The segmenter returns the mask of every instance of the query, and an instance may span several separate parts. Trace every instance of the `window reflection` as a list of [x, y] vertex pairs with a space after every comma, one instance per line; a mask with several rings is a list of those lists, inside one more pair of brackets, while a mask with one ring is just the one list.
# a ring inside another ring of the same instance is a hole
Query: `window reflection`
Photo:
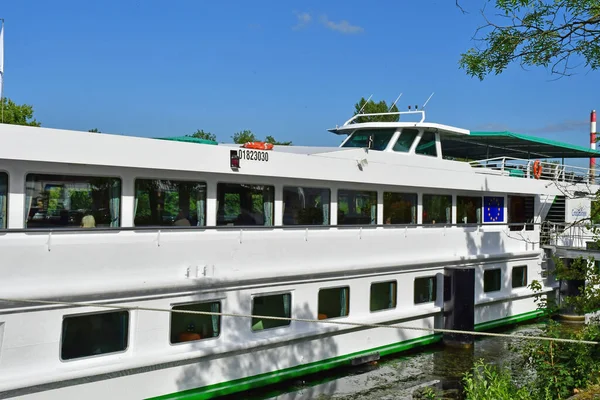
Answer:
[[80, 227], [84, 228], [105, 227], [118, 227], [120, 223], [121, 180], [117, 178], [35, 174], [28, 174], [26, 180], [26, 202], [25, 206], [26, 228], [41, 228]]
[[403, 193], [384, 192], [384, 224], [416, 224], [417, 194]]
[[299, 187], [283, 187], [283, 225], [329, 225], [330, 189]]
[[384, 150], [391, 139], [395, 132], [395, 129], [362, 129], [354, 132], [348, 140], [344, 143], [342, 147], [350, 147], [369, 148], [373, 150]]
[[435, 195], [423, 194], [423, 224], [451, 224], [452, 218], [452, 195]]
[[457, 196], [457, 223], [462, 224], [481, 223], [481, 217], [482, 199], [481, 197], [477, 197]]
[[8, 183], [8, 176], [6, 173], [0, 172], [0, 229], [5, 229], [7, 225], [7, 205]]
[[431, 132], [425, 132], [422, 136], [416, 148], [415, 153], [418, 154], [432, 156], [437, 156], [437, 152], [436, 143], [435, 133]]
[[218, 201], [217, 216], [217, 225], [256, 225], [273, 226], [274, 192], [274, 187], [270, 186], [239, 184], [220, 183], [217, 186], [217, 197]]
[[377, 220], [377, 192], [372, 191], [338, 190], [338, 225], [376, 224]]
[[412, 145], [419, 132], [417, 129], [404, 128], [398, 140], [394, 145], [393, 150], [397, 152], [408, 152]]
[[135, 184], [136, 191], [135, 202], [135, 217], [134, 222], [135, 226], [206, 226], [206, 184], [202, 182], [164, 180], [136, 179]]

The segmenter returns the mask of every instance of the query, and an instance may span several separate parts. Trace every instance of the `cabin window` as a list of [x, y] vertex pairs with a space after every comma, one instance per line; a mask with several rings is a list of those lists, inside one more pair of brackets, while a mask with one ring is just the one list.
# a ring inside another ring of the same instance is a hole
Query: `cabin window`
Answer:
[[489, 269], [484, 271], [484, 292], [488, 292], [499, 291], [501, 288], [501, 269]]
[[[256, 315], [268, 317], [272, 317], [291, 318], [291, 293], [284, 293], [286, 294], [262, 295], [253, 297], [252, 315]], [[291, 320], [281, 320], [262, 318], [254, 318], [253, 316], [251, 324], [252, 330], [256, 331], [284, 326], [290, 325]]]
[[414, 303], [418, 304], [430, 302], [434, 302], [436, 300], [437, 286], [437, 280], [435, 276], [428, 277], [416, 278], [414, 282]]
[[387, 282], [380, 282], [371, 284], [370, 295], [370, 311], [372, 312], [382, 310], [395, 308], [397, 301], [397, 281], [389, 281]]
[[417, 129], [413, 129], [407, 128], [409, 129], [403, 129], [400, 136], [397, 141], [394, 145], [393, 150], [397, 152], [409, 152], [413, 142], [418, 135], [419, 131]]
[[340, 288], [328, 288], [319, 290], [318, 299], [318, 319], [324, 319], [348, 316], [349, 314], [349, 287], [342, 287]]
[[338, 190], [338, 225], [344, 225], [377, 224], [377, 192], [372, 191]]
[[283, 225], [328, 225], [330, 220], [329, 216], [330, 204], [330, 189], [299, 187], [283, 187]]
[[120, 311], [116, 312], [107, 312], [91, 314], [66, 316], [63, 320], [62, 329], [61, 359], [66, 360], [112, 353], [125, 351], [128, 345], [128, 334], [129, 312], [125, 311]]
[[417, 194], [407, 193], [402, 193], [384, 192], [383, 197], [384, 201], [383, 202], [384, 224], [416, 224], [417, 220]]
[[534, 220], [534, 206], [535, 200], [533, 196], [508, 196], [508, 217], [509, 229], [512, 231], [518, 231], [523, 230], [524, 226], [522, 225], [511, 225], [514, 224], [520, 223], [527, 224], [525, 226], [526, 230], [533, 230], [534, 228], [533, 224]]
[[518, 266], [512, 268], [512, 287], [514, 288], [523, 287], [527, 286], [527, 266]]
[[0, 229], [6, 229], [7, 225], [7, 210], [8, 180], [8, 176], [5, 172], [0, 172]]
[[477, 224], [481, 223], [481, 217], [482, 199], [481, 197], [477, 197], [457, 196], [457, 224]]
[[81, 176], [34, 174], [28, 174], [26, 178], [26, 198], [25, 208], [26, 228], [68, 228], [79, 227], [83, 228], [106, 227], [120, 227], [121, 180], [117, 178]]
[[[220, 315], [183, 313], [171, 312], [170, 341], [173, 344], [217, 337], [219, 336], [221, 320]], [[215, 301], [173, 306], [171, 310], [178, 311], [191, 311], [213, 313], [221, 313], [221, 302]]]
[[349, 139], [344, 143], [342, 147], [348, 147], [369, 148], [373, 150], [384, 150], [395, 133], [395, 128], [393, 129], [368, 129], [358, 130], [352, 133]]
[[452, 195], [439, 195], [423, 194], [423, 216], [422, 214], [423, 224], [452, 224]]
[[254, 225], [273, 226], [274, 192], [274, 187], [270, 186], [224, 183], [217, 184], [217, 197], [218, 201], [217, 216], [217, 225]]
[[417, 154], [437, 157], [437, 152], [436, 137], [435, 133], [431, 132], [424, 132], [416, 148], [415, 153]]
[[206, 226], [206, 183], [202, 182], [167, 180], [135, 179], [135, 213], [134, 226]]

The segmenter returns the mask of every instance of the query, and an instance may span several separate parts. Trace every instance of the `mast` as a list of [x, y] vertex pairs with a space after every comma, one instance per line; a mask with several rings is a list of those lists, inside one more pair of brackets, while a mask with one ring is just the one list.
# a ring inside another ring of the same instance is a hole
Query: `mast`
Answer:
[[[590, 117], [590, 148], [595, 151], [596, 149], [596, 111], [592, 109]], [[591, 157], [589, 164], [590, 173], [592, 181], [593, 182], [595, 174], [595, 158]]]

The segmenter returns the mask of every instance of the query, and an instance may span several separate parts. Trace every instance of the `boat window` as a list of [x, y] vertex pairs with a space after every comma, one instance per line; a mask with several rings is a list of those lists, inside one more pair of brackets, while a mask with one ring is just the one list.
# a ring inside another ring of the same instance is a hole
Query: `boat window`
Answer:
[[26, 228], [53, 228], [80, 227], [84, 228], [105, 227], [120, 227], [121, 180], [117, 178], [82, 176], [28, 174], [26, 178], [26, 201], [25, 208]]
[[523, 287], [527, 286], [527, 266], [517, 266], [512, 268], [512, 287], [514, 288]]
[[408, 152], [410, 149], [412, 144], [417, 136], [419, 132], [417, 129], [408, 128], [402, 130], [401, 134], [397, 141], [394, 145], [393, 150], [397, 152]]
[[8, 184], [8, 176], [5, 172], [0, 172], [0, 229], [6, 229], [7, 223], [7, 206]]
[[329, 214], [330, 206], [330, 190], [321, 188], [295, 187], [283, 187], [283, 225], [328, 225], [330, 222]]
[[129, 312], [125, 311], [119, 311], [117, 312], [107, 312], [91, 314], [66, 316], [63, 320], [62, 329], [61, 359], [66, 360], [125, 351], [128, 345], [128, 334]]
[[451, 224], [452, 218], [452, 195], [439, 195], [423, 194], [423, 216], [422, 214], [423, 224]]
[[319, 289], [318, 300], [318, 319], [320, 320], [324, 319], [348, 316], [349, 314], [349, 287]]
[[396, 307], [397, 299], [397, 281], [389, 281], [387, 282], [380, 282], [371, 284], [370, 296], [370, 310], [371, 312], [388, 309], [392, 309]]
[[[175, 312], [171, 313], [170, 340], [172, 344], [199, 340], [217, 337], [219, 336], [221, 321], [220, 315], [202, 314], [180, 313]], [[221, 313], [221, 303], [217, 301], [215, 302], [206, 302], [174, 306], [173, 305], [172, 310], [214, 313]]]
[[384, 222], [386, 224], [416, 224], [417, 197], [417, 194], [407, 193], [384, 192], [384, 200], [383, 204]]
[[416, 278], [414, 282], [414, 303], [417, 304], [430, 302], [434, 302], [436, 300], [437, 286], [437, 280], [435, 276], [428, 277]]
[[361, 129], [353, 132], [348, 140], [344, 143], [342, 147], [348, 147], [369, 148], [373, 150], [384, 150], [394, 134], [396, 129]]
[[416, 148], [415, 152], [416, 154], [432, 156], [437, 157], [436, 138], [435, 133], [431, 132], [424, 132]]
[[342, 189], [338, 191], [338, 225], [342, 225], [377, 224], [377, 192], [373, 191], [366, 191], [344, 190]]
[[457, 224], [470, 224], [481, 223], [481, 219], [482, 197], [457, 196]]
[[202, 182], [167, 180], [135, 179], [135, 209], [134, 226], [206, 226], [206, 183]]
[[[265, 295], [253, 297], [252, 315], [256, 315], [268, 317], [274, 317], [291, 318], [291, 293], [284, 293], [286, 294]], [[281, 320], [262, 318], [257, 318], [253, 317], [251, 323], [252, 330], [256, 331], [284, 326], [290, 325], [291, 320]]]
[[[521, 223], [529, 223], [524, 227], [528, 230], [533, 230], [534, 228], [533, 224], [534, 220], [534, 206], [535, 200], [533, 196], [508, 196], [508, 224]], [[509, 229], [513, 231], [519, 231], [523, 229], [524, 225], [510, 225]]]
[[219, 183], [217, 186], [217, 197], [218, 201], [217, 218], [217, 225], [256, 225], [273, 226], [274, 186], [267, 186], [240, 184]]
[[484, 271], [484, 292], [488, 292], [499, 291], [501, 288], [501, 269], [489, 269]]

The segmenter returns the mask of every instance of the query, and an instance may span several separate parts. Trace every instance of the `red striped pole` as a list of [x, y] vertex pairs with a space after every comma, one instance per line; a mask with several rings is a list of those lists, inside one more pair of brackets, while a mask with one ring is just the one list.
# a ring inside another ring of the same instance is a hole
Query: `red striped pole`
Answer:
[[[596, 150], [596, 111], [592, 109], [590, 117], [590, 147], [592, 150]], [[593, 158], [590, 158], [590, 173], [593, 177], [595, 174], [595, 158], [591, 157]]]

